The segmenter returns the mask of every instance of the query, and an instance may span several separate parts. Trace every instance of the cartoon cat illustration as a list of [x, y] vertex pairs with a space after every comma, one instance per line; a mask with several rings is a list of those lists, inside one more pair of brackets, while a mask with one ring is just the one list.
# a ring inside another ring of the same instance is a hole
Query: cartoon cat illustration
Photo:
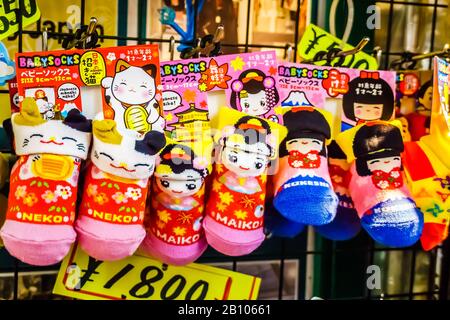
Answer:
[[23, 103], [21, 114], [14, 114], [12, 124], [14, 129], [16, 149], [17, 155], [31, 155], [26, 158], [22, 158], [26, 164], [20, 167], [19, 175], [20, 179], [25, 180], [37, 177], [53, 180], [64, 180], [68, 182], [73, 186], [77, 186], [78, 176], [78, 171], [74, 169], [81, 163], [81, 158], [86, 158], [90, 143], [91, 136], [90, 132], [91, 124], [77, 109], [72, 109], [68, 114], [64, 121], [47, 121], [42, 119], [37, 107]]
[[114, 114], [113, 118], [117, 123], [119, 128], [122, 127], [133, 129], [140, 132], [146, 132], [152, 130], [162, 131], [164, 129], [165, 121], [160, 115], [159, 105], [155, 99], [156, 91], [156, 87], [155, 80], [157, 69], [154, 64], [149, 64], [142, 67], [133, 66], [123, 60], [119, 59], [116, 64], [115, 73], [114, 77], [105, 77], [102, 81], [102, 87], [105, 88], [105, 99], [107, 103], [112, 109]]
[[9, 253], [24, 262], [30, 264], [43, 266], [55, 264], [65, 257], [76, 238], [76, 234], [73, 225], [76, 214], [78, 179], [82, 160], [87, 159], [91, 137], [91, 122], [82, 115], [78, 109], [72, 109], [64, 120], [44, 120], [41, 116], [37, 105], [33, 98], [27, 97], [22, 101], [20, 113], [12, 114], [11, 123], [14, 135], [15, 151], [19, 157], [12, 169], [10, 179], [10, 191], [8, 201], [8, 209], [5, 223], [0, 231], [0, 234]]

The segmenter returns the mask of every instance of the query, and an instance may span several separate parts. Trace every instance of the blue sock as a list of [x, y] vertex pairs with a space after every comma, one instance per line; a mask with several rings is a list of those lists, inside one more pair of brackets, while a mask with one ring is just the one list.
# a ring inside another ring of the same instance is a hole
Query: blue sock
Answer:
[[330, 223], [335, 218], [338, 202], [337, 197], [328, 182], [322, 178], [317, 176], [298, 176], [287, 181], [280, 189], [274, 198], [274, 206], [282, 216], [291, 221], [308, 225], [322, 225]]
[[[371, 209], [371, 213], [364, 215], [361, 219], [361, 225], [375, 241], [383, 245], [391, 247], [407, 247], [412, 245], [418, 241], [421, 235], [424, 223], [423, 215], [415, 205], [414, 201], [408, 198], [394, 200], [388, 200], [380, 203]], [[396, 210], [387, 210], [395, 206], [409, 207], [408, 209]]]
[[304, 230], [306, 226], [303, 224], [297, 223], [286, 219], [275, 209], [271, 200], [266, 202], [265, 218], [265, 222], [264, 220], [266, 230], [273, 235], [280, 237], [293, 238], [300, 234]]
[[337, 210], [336, 216], [332, 222], [328, 224], [320, 226], [315, 227], [315, 230], [322, 236], [328, 239], [336, 241], [341, 241], [348, 240], [356, 236], [360, 232], [361, 228], [361, 223], [356, 211], [353, 206], [351, 198], [347, 196], [338, 194], [339, 202]]

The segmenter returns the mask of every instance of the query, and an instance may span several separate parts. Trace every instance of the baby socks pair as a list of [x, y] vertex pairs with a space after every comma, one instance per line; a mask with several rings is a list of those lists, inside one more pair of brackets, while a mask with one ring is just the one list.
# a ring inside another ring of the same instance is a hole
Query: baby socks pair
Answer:
[[165, 137], [160, 131], [149, 131], [143, 136], [135, 131], [126, 129], [118, 129], [115, 120], [93, 120], [93, 145], [90, 158], [92, 163], [88, 166], [82, 200], [79, 211], [79, 216], [75, 224], [78, 235], [80, 246], [91, 256], [99, 260], [118, 260], [133, 254], [145, 237], [145, 231], [143, 224], [149, 178], [154, 172], [157, 153], [165, 146]]
[[349, 185], [350, 192], [363, 227], [375, 241], [390, 247], [405, 247], [414, 244], [419, 238], [422, 232], [424, 222], [422, 213], [418, 210], [404, 183], [401, 155], [404, 149], [401, 131], [401, 125], [397, 122], [373, 121], [353, 128], [343, 132], [337, 137], [337, 142], [347, 156], [347, 160], [351, 163], [351, 177]]
[[0, 232], [5, 246], [9, 253], [25, 263], [41, 266], [56, 264], [65, 257], [76, 238], [76, 234], [73, 225], [75, 215], [79, 173], [82, 160], [87, 159], [91, 138], [91, 122], [81, 115], [77, 109], [72, 109], [64, 120], [43, 120], [33, 98], [25, 98], [21, 105], [21, 111], [12, 115], [12, 127], [14, 134], [14, 140], [15, 150], [19, 158], [12, 169], [10, 179], [10, 190], [6, 220]]
[[330, 223], [315, 227], [315, 229], [319, 234], [328, 239], [338, 241], [348, 240], [356, 236], [359, 232], [361, 228], [361, 224], [348, 188], [351, 179], [350, 166], [347, 162], [345, 154], [335, 141], [333, 140], [327, 149], [329, 158], [329, 171], [334, 190], [339, 200], [335, 218]]
[[326, 146], [331, 136], [331, 120], [332, 116], [329, 112], [312, 107], [295, 107], [293, 108], [281, 108], [283, 115], [283, 122], [288, 131], [287, 137], [281, 142], [280, 149], [279, 168], [273, 179], [274, 185], [274, 198], [273, 203], [276, 210], [285, 218], [297, 223], [317, 226], [329, 223], [334, 219], [338, 203], [338, 199], [332, 188], [328, 167]]
[[203, 224], [208, 244], [221, 253], [232, 256], [236, 256], [248, 254], [258, 248], [265, 238], [264, 231], [264, 207], [266, 191], [267, 171], [271, 159], [275, 158], [278, 152], [277, 148], [278, 142], [286, 136], [286, 128], [278, 124], [228, 108], [224, 107], [219, 109], [218, 115], [212, 123], [212, 128], [219, 130], [214, 139], [216, 144], [215, 153], [216, 159], [211, 177], [212, 185], [206, 207], [206, 215]]
[[208, 247], [202, 225], [204, 216], [205, 202], [205, 179], [211, 171], [211, 156], [212, 140], [210, 138], [191, 143], [173, 142], [168, 143], [159, 156], [158, 159], [152, 184], [152, 191], [150, 209], [146, 221], [147, 235], [142, 244], [142, 249], [149, 254], [165, 263], [175, 265], [184, 265], [192, 262], [199, 258]]

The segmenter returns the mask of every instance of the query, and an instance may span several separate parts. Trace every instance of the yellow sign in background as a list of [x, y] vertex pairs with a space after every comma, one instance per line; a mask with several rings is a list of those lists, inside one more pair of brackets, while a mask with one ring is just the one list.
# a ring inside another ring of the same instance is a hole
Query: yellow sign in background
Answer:
[[144, 255], [136, 254], [125, 259], [111, 262], [98, 261], [90, 257], [75, 244], [70, 252], [63, 261], [57, 277], [53, 293], [79, 299], [123, 300], [127, 299], [134, 300], [256, 300], [259, 291], [261, 279], [256, 277], [209, 266], [194, 263], [186, 266], [169, 266]]
[[[319, 53], [324, 53], [325, 55], [333, 48], [339, 48], [343, 45], [342, 50], [346, 51], [355, 48], [348, 44], [343, 44], [342, 40], [332, 35], [319, 27], [312, 24], [309, 24], [306, 28], [298, 47], [299, 51], [298, 55], [303, 59], [307, 60], [311, 60]], [[347, 55], [341, 67], [361, 69], [378, 70], [378, 64], [376, 59], [367, 53], [361, 51], [353, 55]], [[317, 63], [317, 65], [323, 65], [327, 62], [325, 60]], [[332, 65], [337, 62], [339, 59], [334, 59]]]

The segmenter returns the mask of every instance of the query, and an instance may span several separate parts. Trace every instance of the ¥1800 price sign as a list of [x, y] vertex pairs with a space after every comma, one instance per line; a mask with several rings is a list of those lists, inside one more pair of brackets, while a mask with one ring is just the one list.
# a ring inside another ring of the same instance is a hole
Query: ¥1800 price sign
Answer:
[[209, 266], [197, 264], [191, 264], [181, 267], [167, 265], [143, 255], [134, 255], [122, 260], [110, 262], [97, 260], [87, 255], [76, 243], [62, 264], [52, 293], [79, 299], [95, 299], [118, 300], [130, 299], [135, 300], [229, 300], [253, 300], [257, 298], [261, 280], [260, 278]]

